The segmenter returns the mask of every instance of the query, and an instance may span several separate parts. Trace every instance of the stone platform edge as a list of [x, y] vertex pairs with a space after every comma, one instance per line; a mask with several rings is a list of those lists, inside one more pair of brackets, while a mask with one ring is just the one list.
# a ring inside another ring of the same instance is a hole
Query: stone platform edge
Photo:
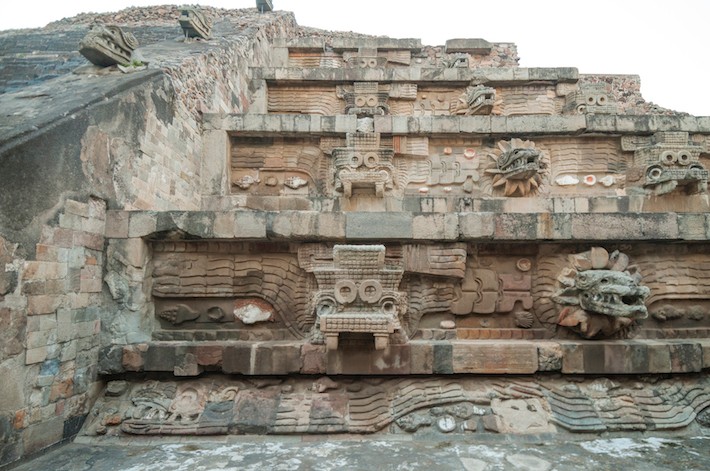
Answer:
[[106, 237], [115, 239], [160, 237], [160, 233], [175, 232], [203, 239], [263, 240], [280, 241], [365, 241], [369, 240], [392, 241], [552, 241], [569, 242], [592, 241], [705, 241], [710, 238], [710, 213], [509, 213], [487, 212], [464, 213], [359, 212], [281, 211], [242, 210], [217, 212], [211, 211], [128, 211], [113, 210], [107, 212]]
[[543, 372], [560, 372], [564, 374], [655, 374], [699, 372], [710, 367], [710, 339], [678, 339], [674, 340], [575, 341], [557, 340], [517, 341], [506, 340], [448, 341], [427, 341], [415, 340], [403, 345], [391, 345], [384, 350], [342, 349], [328, 351], [325, 346], [293, 341], [242, 342], [238, 341], [206, 342], [177, 342], [161, 341], [105, 347], [100, 353], [99, 372], [105, 375], [133, 372], [171, 373], [176, 376], [196, 376], [205, 371], [250, 375], [282, 375], [295, 374], [318, 375], [360, 375], [509, 374], [522, 375]]

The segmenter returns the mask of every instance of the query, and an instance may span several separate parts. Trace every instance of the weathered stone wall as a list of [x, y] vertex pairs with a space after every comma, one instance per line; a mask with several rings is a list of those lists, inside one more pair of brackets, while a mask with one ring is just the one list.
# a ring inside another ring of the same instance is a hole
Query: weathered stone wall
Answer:
[[[4, 378], [0, 400], [0, 464], [8, 463], [76, 434], [97, 393], [98, 350], [101, 344], [132, 342], [145, 333], [146, 304], [133, 280], [144, 278], [143, 270], [144, 242], [139, 238], [104, 249], [106, 208], [177, 210], [196, 210], [201, 206], [201, 158], [203, 151], [200, 117], [203, 112], [247, 112], [251, 100], [247, 64], [268, 65], [271, 38], [293, 35], [296, 26], [291, 13], [257, 14], [256, 10], [232, 11], [224, 21], [217, 18], [213, 40], [182, 42], [175, 7], [151, 9], [128, 9], [127, 14], [97, 18], [122, 24], [150, 44], [139, 50], [149, 70], [128, 74], [84, 68], [70, 74], [65, 61], [45, 61], [41, 80], [31, 80], [19, 70], [0, 102], [13, 116], [0, 122], [0, 276], [0, 373]], [[51, 37], [66, 29], [84, 29], [97, 15], [85, 15], [41, 29], [37, 34]], [[31, 47], [31, 30], [16, 33], [15, 41]], [[171, 36], [167, 42], [151, 35], [151, 26], [161, 34]], [[12, 43], [12, 32], [0, 39]]]

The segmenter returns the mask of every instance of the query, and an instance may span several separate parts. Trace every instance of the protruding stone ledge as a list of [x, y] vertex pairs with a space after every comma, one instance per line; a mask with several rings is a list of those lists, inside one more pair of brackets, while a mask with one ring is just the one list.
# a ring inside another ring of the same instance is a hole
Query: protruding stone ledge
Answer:
[[654, 241], [705, 240], [710, 237], [710, 214], [646, 213], [510, 213], [488, 212], [454, 213], [370, 212], [270, 211], [242, 210], [229, 212], [195, 211], [191, 212], [109, 211], [107, 215], [107, 238], [160, 238], [171, 232], [204, 239], [271, 240], [350, 241], [400, 241], [404, 240], [423, 241], [599, 241], [625, 240], [630, 241]]
[[[386, 115], [374, 117], [375, 133], [401, 135], [464, 134], [533, 136], [538, 135], [568, 135], [574, 138], [581, 134], [642, 134], [663, 131], [707, 132], [710, 127], [710, 117], [617, 115], [602, 116], [598, 115], [565, 115], [549, 116], [545, 115], [513, 116], [431, 116], [415, 117]], [[339, 115], [331, 116], [288, 114], [204, 114], [204, 130], [217, 130], [250, 134], [295, 134], [326, 135], [352, 133], [356, 131], [357, 119], [355, 115]]]
[[603, 133], [614, 132], [626, 134], [633, 134], [654, 133], [660, 131], [679, 131], [707, 133], [710, 128], [710, 117], [651, 115], [595, 115], [591, 114], [586, 116], [587, 120], [587, 132]]
[[386, 82], [459, 82], [467, 84], [473, 81], [490, 85], [522, 85], [532, 82], [545, 81], [555, 83], [576, 83], [579, 76], [577, 68], [520, 68], [516, 67], [500, 68], [422, 68], [418, 67], [402, 68], [381, 68], [371, 69], [349, 68], [296, 68], [280, 67], [276, 68], [250, 68], [253, 80], [280, 81], [313, 81], [337, 83], [342, 82], [367, 81]]
[[631, 340], [622, 342], [583, 342], [561, 343], [562, 351], [562, 373], [575, 374], [635, 374], [658, 373], [679, 373], [698, 372], [705, 368], [709, 368], [710, 364], [704, 362], [707, 358], [707, 349], [710, 345], [693, 340], [662, 341], [654, 340]]
[[310, 37], [306, 38], [276, 38], [273, 43], [274, 47], [285, 47], [291, 50], [318, 50], [322, 51], [325, 45], [338, 52], [346, 50], [357, 50], [361, 48], [367, 49], [390, 50], [410, 50], [416, 52], [420, 51], [422, 48], [421, 40], [412, 38], [396, 39], [398, 38], [368, 38], [364, 37], [350, 38], [332, 38], [327, 40], [320, 37]]
[[450, 39], [445, 42], [445, 53], [458, 53], [481, 54], [489, 54], [493, 46], [490, 42], [480, 38], [460, 38], [456, 39]]
[[127, 372], [165, 372], [180, 376], [196, 376], [205, 371], [219, 371], [229, 374], [264, 375], [305, 374], [395, 374], [399, 375], [442, 374], [533, 374], [540, 371], [560, 371], [565, 374], [655, 374], [696, 372], [710, 368], [710, 343], [704, 340], [681, 339], [677, 340], [575, 341], [546, 340], [542, 341], [494, 340], [411, 341], [403, 345], [391, 345], [384, 350], [344, 349], [329, 351], [323, 346], [294, 341], [250, 342], [229, 341], [181, 342], [157, 341], [120, 347], [114, 346], [103, 349], [100, 360], [103, 374], [115, 374]]
[[204, 114], [203, 121], [205, 130], [222, 130], [231, 132], [278, 133], [316, 134], [320, 135], [352, 133], [356, 131], [357, 119], [356, 115], [342, 115], [330, 116], [287, 114], [232, 114], [228, 115], [212, 114]]

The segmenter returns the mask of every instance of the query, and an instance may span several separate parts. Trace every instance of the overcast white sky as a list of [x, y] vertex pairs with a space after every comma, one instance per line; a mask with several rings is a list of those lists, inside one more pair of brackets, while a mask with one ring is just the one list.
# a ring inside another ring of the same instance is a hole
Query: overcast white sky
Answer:
[[[581, 73], [636, 74], [642, 77], [642, 91], [645, 99], [664, 107], [697, 115], [710, 116], [710, 93], [707, 88], [710, 66], [710, 0], [589, 0], [585, 2], [566, 0], [493, 0], [485, 2], [470, 0], [417, 1], [413, 0], [273, 0], [275, 9], [293, 11], [299, 24], [323, 29], [353, 31], [402, 38], [421, 38], [424, 45], [439, 45], [451, 38], [482, 38], [492, 42], [516, 42], [523, 67], [577, 67]], [[15, 0], [4, 5], [0, 21], [0, 29], [40, 27], [52, 21], [84, 12], [116, 11], [126, 7], [166, 4], [167, 1], [133, 0], [66, 0], [59, 2], [44, 0]], [[186, 3], [228, 8], [255, 7], [255, 0], [193, 0]]]

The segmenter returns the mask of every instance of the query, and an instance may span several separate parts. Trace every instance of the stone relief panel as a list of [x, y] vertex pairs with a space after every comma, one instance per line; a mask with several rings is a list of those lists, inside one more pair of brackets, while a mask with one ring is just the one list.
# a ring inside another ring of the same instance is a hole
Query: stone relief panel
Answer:
[[464, 275], [466, 256], [465, 244], [420, 245], [412, 244], [387, 247], [380, 245], [346, 245], [304, 244], [299, 250], [299, 261], [304, 270], [315, 275], [319, 289], [312, 293], [310, 308], [316, 317], [312, 339], [313, 343], [326, 343], [329, 349], [337, 349], [340, 334], [366, 334], [374, 336], [374, 348], [381, 349], [392, 343], [405, 343], [416, 331], [424, 314], [447, 311], [455, 296], [454, 286]]
[[350, 86], [337, 87], [337, 96], [345, 101], [345, 114], [354, 114], [360, 116], [364, 116], [384, 115], [389, 114], [389, 107], [387, 103], [389, 96], [389, 90], [381, 90], [377, 82], [357, 82]]
[[640, 246], [596, 247], [580, 253], [551, 253], [555, 250], [552, 246], [544, 248], [548, 252], [539, 257], [537, 274], [533, 279], [533, 292], [535, 312], [539, 322], [557, 336], [581, 335], [586, 338], [691, 338], [706, 335], [710, 319], [710, 259], [706, 254], [707, 246], [678, 247], [649, 244]]
[[326, 47], [325, 50], [316, 52], [300, 50], [289, 50], [288, 61], [289, 67], [294, 68], [310, 69], [315, 68], [344, 68], [345, 64], [342, 55]]
[[582, 249], [557, 245], [538, 247], [449, 244], [338, 245], [318, 243], [290, 244], [262, 243], [165, 241], [153, 243], [152, 273], [149, 278], [155, 313], [155, 340], [307, 340], [336, 349], [342, 344], [380, 350], [412, 339], [461, 338], [548, 338], [691, 338], [707, 336], [710, 331], [710, 258], [707, 246], [667, 247], [652, 244]]
[[385, 192], [393, 189], [396, 184], [395, 168], [393, 164], [394, 149], [381, 146], [379, 133], [358, 132], [360, 133], [348, 133], [346, 137], [346, 146], [333, 148], [331, 152], [334, 175], [333, 179], [335, 192], [340, 193], [348, 199], [356, 192], [374, 194], [378, 197], [385, 197]]
[[700, 155], [708, 153], [707, 148], [692, 141], [687, 132], [658, 132], [651, 136], [622, 136], [621, 141], [622, 151], [634, 151], [633, 164], [627, 169], [626, 178], [629, 186], [654, 195], [662, 195], [670, 193], [692, 194], [707, 193], [708, 171], [700, 160]]
[[420, 86], [414, 89], [415, 94], [412, 101], [407, 101], [402, 99], [394, 101], [391, 106], [391, 114], [395, 115], [418, 116], [454, 116], [489, 115], [496, 103], [496, 88], [478, 84], [473, 84], [465, 88], [439, 87], [432, 87]]
[[269, 113], [281, 113], [312, 114], [328, 116], [344, 114], [344, 101], [337, 95], [335, 87], [324, 85], [311, 85], [307, 87], [269, 84], [267, 94], [267, 108]]
[[[618, 105], [615, 97], [611, 92], [611, 85], [606, 83], [587, 83], [581, 82], [574, 90], [565, 94], [565, 99], [564, 112], [575, 114], [618, 114]], [[558, 93], [562, 92], [563, 87], [557, 86]]]
[[320, 140], [316, 138], [250, 137], [232, 136], [230, 153], [231, 173], [231, 189], [234, 194], [287, 195], [310, 195], [323, 194], [328, 180], [329, 164], [320, 147]]
[[515, 138], [508, 141], [502, 141], [498, 143], [499, 152], [487, 154], [495, 163], [495, 168], [488, 168], [485, 172], [492, 175], [492, 181], [491, 185], [494, 189], [502, 188], [504, 196], [526, 196], [538, 193], [543, 183], [544, 176], [548, 174], [549, 160], [540, 150], [535, 148], [534, 142]]
[[318, 284], [318, 290], [312, 295], [311, 302], [316, 313], [316, 320], [311, 340], [314, 343], [325, 343], [329, 350], [337, 349], [340, 334], [356, 333], [371, 334], [374, 338], [374, 347], [378, 350], [385, 349], [390, 343], [390, 337], [394, 338], [396, 344], [404, 341], [401, 319], [407, 310], [406, 294], [398, 290], [404, 270], [401, 263], [385, 263], [385, 247], [381, 245], [337, 245], [333, 247], [332, 263], [314, 265], [312, 272], [315, 276]]
[[445, 194], [462, 191], [466, 193], [472, 193], [480, 190], [480, 182], [482, 174], [481, 161], [481, 139], [472, 140], [453, 138], [447, 139], [428, 140], [426, 152], [413, 152], [400, 148], [401, 159], [397, 159], [398, 176], [407, 193], [434, 194]]
[[492, 113], [498, 115], [508, 116], [534, 114], [549, 115], [558, 114], [559, 103], [562, 99], [558, 97], [554, 86], [550, 85], [541, 86], [537, 85], [526, 85], [528, 86], [508, 87], [502, 87], [498, 88], [498, 100], [493, 108]]
[[409, 50], [381, 50], [365, 48], [361, 48], [357, 51], [345, 51], [342, 55], [345, 68], [354, 68], [367, 69], [385, 67], [399, 67], [411, 65], [412, 52]]
[[[168, 333], [161, 334], [160, 338], [170, 338], [169, 333], [176, 329], [212, 331], [219, 330], [241, 331], [237, 338], [248, 340], [274, 338], [255, 331], [266, 330], [277, 332], [277, 337], [303, 338], [314, 322], [307, 308], [308, 296], [314, 282], [298, 265], [297, 255], [286, 245], [215, 242], [155, 242], [153, 246], [152, 292], [155, 303], [155, 310], [160, 329]], [[213, 333], [206, 338], [217, 338], [219, 334]]]
[[537, 147], [550, 156], [550, 193], [559, 194], [616, 194], [616, 191], [625, 188], [627, 161], [621, 150], [617, 139], [591, 137], [582, 139], [543, 138], [536, 141]]
[[673, 431], [698, 425], [706, 428], [710, 391], [706, 378], [687, 377], [615, 379], [601, 378], [577, 379], [573, 382], [557, 378], [544, 377], [530, 380], [493, 379], [462, 377], [431, 377], [423, 379], [330, 377], [304, 378], [235, 379], [224, 376], [210, 376], [208, 380], [130, 382], [121, 380], [109, 382], [90, 414], [83, 432], [87, 435], [186, 435], [352, 433], [432, 434], [436, 436], [497, 433], [530, 434], [565, 432], [590, 433], [637, 431]]

